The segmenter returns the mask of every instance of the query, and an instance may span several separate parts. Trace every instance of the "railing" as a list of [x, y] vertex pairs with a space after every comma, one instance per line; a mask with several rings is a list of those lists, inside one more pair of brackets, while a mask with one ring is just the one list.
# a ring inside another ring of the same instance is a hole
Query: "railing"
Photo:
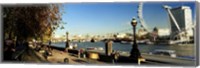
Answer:
[[[168, 56], [155, 55], [151, 55], [146, 53], [143, 53], [141, 54], [144, 59], [140, 59], [143, 60], [144, 60], [148, 62], [153, 62], [166, 64], [173, 65], [181, 65], [194, 66], [195, 64], [195, 60], [183, 58], [175, 58]], [[125, 54], [120, 54], [119, 58], [120, 56], [121, 58], [122, 59], [123, 59], [127, 57], [129, 58], [129, 54], [127, 53]], [[106, 53], [102, 51], [98, 51], [92, 50], [94, 51], [88, 51], [91, 52], [95, 52], [100, 54], [101, 55], [105, 54]], [[126, 60], [123, 61], [126, 62]], [[120, 58], [119, 59], [120, 61]]]

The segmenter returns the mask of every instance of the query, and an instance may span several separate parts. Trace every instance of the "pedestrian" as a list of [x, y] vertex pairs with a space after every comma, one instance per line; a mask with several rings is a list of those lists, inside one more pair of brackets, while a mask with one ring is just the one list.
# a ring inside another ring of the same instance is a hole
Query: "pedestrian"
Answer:
[[114, 51], [115, 53], [114, 49], [111, 54], [112, 61], [113, 65], [115, 63], [114, 56]]
[[51, 44], [51, 39], [49, 42], [49, 47]]
[[24, 41], [23, 46], [25, 47], [25, 51], [28, 51], [29, 49], [29, 42], [28, 41]]
[[80, 56], [81, 58], [85, 58], [86, 56], [85, 55], [85, 51], [82, 47], [80, 50]]
[[115, 52], [114, 56], [114, 60], [116, 64], [119, 57], [119, 52]]
[[113, 64], [117, 63], [118, 57], [119, 57], [119, 53], [118, 52], [113, 50], [111, 54], [112, 60], [112, 61]]
[[82, 58], [83, 50], [82, 48], [81, 48], [78, 53], [78, 58]]
[[13, 57], [13, 53], [15, 52], [15, 49], [13, 40], [9, 39], [7, 39], [6, 41], [5, 39], [4, 46], [3, 59], [3, 60], [7, 61], [11, 61], [15, 59], [11, 58]]

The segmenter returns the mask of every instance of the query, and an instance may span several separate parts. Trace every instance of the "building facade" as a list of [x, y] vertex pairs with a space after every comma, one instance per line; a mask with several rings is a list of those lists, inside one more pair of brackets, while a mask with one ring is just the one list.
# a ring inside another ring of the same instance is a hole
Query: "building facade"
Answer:
[[[181, 31], [185, 31], [185, 33], [186, 35], [191, 37], [192, 35], [193, 37], [192, 23], [192, 12], [190, 7], [186, 6], [181, 6], [181, 7], [170, 9], [179, 27]], [[179, 31], [175, 23], [172, 19], [172, 18], [169, 17], [170, 21], [171, 29], [171, 31], [170, 35], [173, 36], [177, 35], [177, 34]]]

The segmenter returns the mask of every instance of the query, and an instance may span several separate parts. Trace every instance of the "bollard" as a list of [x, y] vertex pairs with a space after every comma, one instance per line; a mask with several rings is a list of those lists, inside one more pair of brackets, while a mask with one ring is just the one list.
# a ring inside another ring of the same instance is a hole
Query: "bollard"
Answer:
[[108, 56], [110, 56], [112, 52], [112, 43], [114, 43], [110, 40], [105, 43], [105, 48], [106, 52], [105, 50], [106, 53], [104, 53]]

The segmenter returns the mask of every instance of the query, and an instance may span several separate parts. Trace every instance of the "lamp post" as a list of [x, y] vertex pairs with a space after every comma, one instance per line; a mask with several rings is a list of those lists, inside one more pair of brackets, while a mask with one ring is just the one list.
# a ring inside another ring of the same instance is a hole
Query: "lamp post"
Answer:
[[67, 31], [66, 33], [66, 48], [70, 47], [69, 46], [69, 41], [68, 37], [69, 33]]
[[139, 57], [141, 57], [140, 52], [138, 48], [138, 46], [136, 42], [136, 29], [137, 21], [134, 17], [131, 22], [131, 24], [133, 27], [133, 40], [132, 49], [130, 55], [131, 53], [130, 57], [132, 58], [137, 62]]

